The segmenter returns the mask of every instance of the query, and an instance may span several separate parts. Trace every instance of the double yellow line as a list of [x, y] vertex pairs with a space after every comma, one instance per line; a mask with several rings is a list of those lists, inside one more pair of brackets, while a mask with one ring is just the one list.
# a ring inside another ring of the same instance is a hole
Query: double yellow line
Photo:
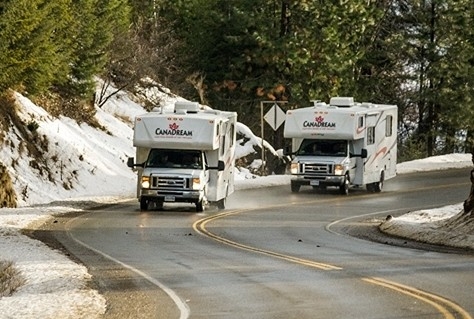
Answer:
[[241, 211], [236, 211], [218, 214], [219, 215], [212, 216], [196, 221], [193, 225], [193, 229], [197, 232], [201, 234], [211, 238], [219, 242], [241, 249], [265, 255], [272, 257], [307, 266], [324, 270], [339, 270], [343, 268], [335, 266], [304, 259], [287, 255], [281, 254], [276, 252], [270, 251], [255, 247], [250, 246], [233, 241], [217, 235], [207, 230], [206, 227], [207, 224], [212, 221], [229, 216], [238, 214], [246, 210], [239, 210]]
[[373, 284], [388, 288], [401, 293], [417, 299], [426, 303], [432, 306], [438, 310], [446, 319], [454, 319], [458, 318], [471, 319], [470, 314], [458, 305], [451, 301], [437, 295], [432, 294], [415, 288], [390, 281], [380, 278], [373, 277], [371, 278], [362, 278], [363, 281]]
[[[279, 259], [298, 264], [322, 270], [341, 270], [344, 268], [328, 264], [300, 258], [279, 253], [239, 243], [223, 237], [209, 231], [206, 227], [210, 222], [227, 217], [239, 214], [249, 210], [243, 209], [222, 213], [204, 218], [197, 221], [193, 224], [193, 228], [196, 232], [219, 242], [233, 247]], [[455, 303], [440, 296], [436, 295], [408, 286], [376, 277], [362, 278], [363, 281], [372, 284], [387, 288], [397, 292], [419, 300], [433, 307], [447, 319], [472, 319], [469, 313]]]

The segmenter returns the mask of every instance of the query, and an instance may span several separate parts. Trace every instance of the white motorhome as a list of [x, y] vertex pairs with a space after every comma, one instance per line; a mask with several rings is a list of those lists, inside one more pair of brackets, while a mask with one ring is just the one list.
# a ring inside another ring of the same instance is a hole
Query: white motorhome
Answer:
[[221, 209], [225, 208], [225, 200], [234, 190], [234, 170], [236, 133], [235, 126], [238, 115], [234, 112], [227, 112], [215, 110], [201, 110], [198, 103], [192, 102], [176, 102], [174, 110], [168, 111], [150, 112], [135, 118], [133, 144], [136, 149], [136, 158], [128, 158], [128, 167], [137, 167], [137, 197], [142, 211], [154, 206], [161, 209], [164, 203], [183, 202], [194, 203], [198, 212], [203, 210], [207, 202], [214, 203]]
[[320, 101], [314, 102], [314, 106], [287, 111], [284, 130], [284, 137], [292, 139], [291, 150], [286, 148], [285, 153], [292, 156], [291, 169], [291, 192], [298, 192], [303, 184], [317, 189], [329, 186], [337, 186], [342, 194], [348, 194], [350, 186], [354, 185], [359, 186], [366, 185], [367, 190], [373, 192], [381, 192], [384, 181], [396, 176], [397, 148], [397, 106], [368, 103], [356, 103], [352, 97], [332, 97], [329, 104]]

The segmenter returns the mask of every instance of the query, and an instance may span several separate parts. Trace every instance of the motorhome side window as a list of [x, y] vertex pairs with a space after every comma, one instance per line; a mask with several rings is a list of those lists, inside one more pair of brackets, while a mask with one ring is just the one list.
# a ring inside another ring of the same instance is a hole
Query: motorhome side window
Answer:
[[358, 119], [358, 128], [363, 128], [364, 126], [364, 117], [360, 116]]
[[367, 145], [371, 145], [375, 143], [375, 127], [372, 126], [367, 128]]
[[226, 149], [226, 140], [225, 135], [223, 136], [221, 136], [220, 154], [222, 156], [223, 156]]
[[231, 125], [230, 136], [231, 138], [230, 143], [230, 147], [234, 146], [233, 145], [234, 139], [233, 139], [235, 132], [235, 128], [234, 124]]
[[392, 136], [393, 128], [392, 123], [393, 125], [393, 117], [392, 115], [388, 115], [386, 118], [386, 137]]

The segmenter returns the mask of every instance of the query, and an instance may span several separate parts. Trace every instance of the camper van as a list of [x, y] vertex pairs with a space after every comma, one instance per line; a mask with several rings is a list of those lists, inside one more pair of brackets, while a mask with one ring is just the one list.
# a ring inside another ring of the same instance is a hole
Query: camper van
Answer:
[[128, 161], [128, 166], [137, 169], [137, 197], [142, 210], [153, 208], [161, 209], [165, 203], [186, 202], [195, 204], [197, 213], [203, 211], [206, 203], [213, 203], [220, 209], [225, 208], [225, 200], [234, 190], [234, 171], [236, 132], [235, 128], [237, 117], [236, 112], [227, 112], [215, 110], [202, 110], [197, 102], [175, 102], [174, 110], [166, 111], [162, 109], [144, 114], [135, 118], [133, 144], [136, 149], [136, 158], [131, 157]]
[[318, 189], [324, 189], [329, 186], [337, 187], [341, 194], [348, 194], [351, 186], [365, 186], [369, 192], [381, 192], [384, 181], [396, 176], [397, 148], [397, 105], [391, 105], [368, 103], [356, 103], [352, 97], [332, 97], [329, 104], [323, 102], [315, 101], [313, 106], [287, 111], [284, 129], [284, 137], [291, 140], [291, 147], [286, 148], [285, 153], [292, 156], [292, 160], [290, 170], [292, 175], [291, 184], [291, 192], [298, 192], [301, 186], [308, 186]]

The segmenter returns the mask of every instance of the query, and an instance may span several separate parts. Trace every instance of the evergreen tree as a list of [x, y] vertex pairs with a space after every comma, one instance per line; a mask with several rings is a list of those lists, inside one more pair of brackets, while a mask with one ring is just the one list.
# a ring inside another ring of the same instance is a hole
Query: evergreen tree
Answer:
[[153, 26], [158, 18], [157, 13], [158, 15], [158, 8], [160, 0], [135, 0], [130, 2], [131, 10], [131, 18], [134, 23], [143, 23]]
[[474, 43], [472, 42], [474, 33], [474, 11], [472, 7], [472, 1], [461, 0], [451, 1], [438, 7], [437, 13], [439, 21], [437, 25], [438, 33], [438, 39], [437, 43], [438, 51], [437, 57], [429, 73], [435, 84], [432, 93], [435, 106], [431, 130], [433, 137], [433, 144], [434, 154], [443, 154], [463, 151], [470, 152], [470, 147], [463, 142], [466, 138], [466, 134], [474, 125]]
[[[175, 93], [182, 95], [190, 87], [186, 83], [186, 77], [193, 72], [188, 73], [189, 66], [192, 62], [188, 61], [179, 36], [176, 35], [170, 24], [164, 18], [157, 15], [159, 0], [142, 0], [130, 2], [132, 23], [126, 35], [121, 37], [116, 37], [111, 46], [107, 64], [101, 76], [106, 80], [105, 87], [112, 82], [120, 89], [128, 88], [132, 90], [136, 87], [144, 87], [158, 83], [167, 87], [172, 88]], [[100, 95], [101, 102], [111, 96]]]
[[403, 40], [400, 44], [400, 51], [405, 53], [400, 59], [404, 65], [404, 72], [412, 76], [412, 82], [404, 82], [406, 89], [416, 93], [405, 97], [405, 101], [413, 102], [413, 107], [410, 112], [418, 115], [415, 137], [426, 147], [424, 156], [429, 156], [445, 152], [456, 151], [459, 134], [464, 134], [467, 129], [472, 126], [472, 105], [473, 89], [472, 66], [473, 59], [472, 30], [473, 24], [471, 7], [468, 1], [459, 1], [443, 0], [435, 1], [421, 0], [419, 1], [403, 1], [397, 2], [396, 13], [402, 26], [398, 34]]
[[71, 56], [71, 51], [68, 45], [68, 39], [65, 35], [71, 22], [70, 8], [70, 0], [55, 0], [51, 1], [37, 0], [12, 0], [2, 2], [0, 21], [0, 90], [22, 86], [28, 93], [35, 94], [49, 89], [54, 82], [62, 82], [67, 78]]
[[366, 29], [375, 23], [376, 7], [366, 1], [317, 1], [309, 1], [298, 1], [300, 2], [282, 1], [287, 4], [287, 22], [281, 30], [277, 41], [272, 45], [273, 49], [280, 61], [278, 68], [282, 82], [289, 83], [294, 102], [298, 105], [308, 105], [308, 101], [314, 99], [321, 99], [326, 100], [333, 95], [353, 95], [353, 72], [355, 64], [364, 54], [363, 39]]
[[373, 11], [377, 8], [362, 0], [347, 2], [322, 1], [254, 0], [216, 0], [212, 1], [198, 0], [182, 0], [170, 2], [162, 0], [160, 12], [171, 21], [175, 21], [178, 32], [185, 38], [189, 49], [188, 53], [195, 56], [193, 63], [196, 72], [200, 72], [205, 76], [206, 94], [212, 106], [238, 111], [241, 119], [255, 121], [258, 101], [271, 99], [289, 100], [293, 107], [309, 105], [311, 99], [326, 99], [330, 96], [349, 90], [352, 86], [354, 64], [360, 56], [360, 43], [366, 27], [375, 23]]
[[99, 75], [103, 71], [108, 60], [108, 54], [110, 46], [115, 38], [125, 36], [130, 20], [130, 8], [125, 0], [81, 0], [74, 3], [74, 9], [75, 19], [78, 23], [76, 27], [75, 41], [76, 43], [72, 65], [71, 75], [67, 90], [74, 96], [86, 96], [94, 91], [94, 76]]

